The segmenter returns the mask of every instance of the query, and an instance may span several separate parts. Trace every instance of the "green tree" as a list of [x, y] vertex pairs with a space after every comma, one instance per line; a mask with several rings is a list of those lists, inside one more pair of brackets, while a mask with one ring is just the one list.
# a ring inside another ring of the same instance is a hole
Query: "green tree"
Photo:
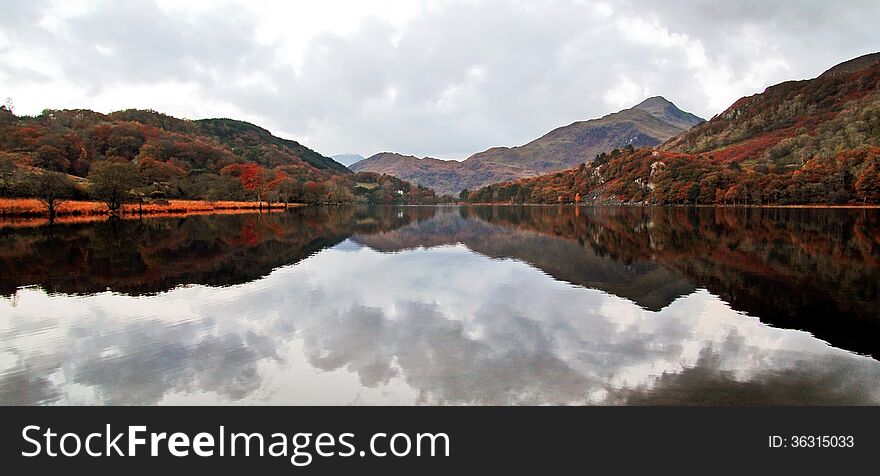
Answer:
[[12, 157], [8, 157], [0, 156], [0, 196], [6, 196], [11, 194], [15, 184], [14, 181], [16, 174], [16, 166]]
[[688, 202], [694, 204], [698, 203], [701, 192], [701, 188], [699, 183], [695, 183], [688, 189], [687, 196]]

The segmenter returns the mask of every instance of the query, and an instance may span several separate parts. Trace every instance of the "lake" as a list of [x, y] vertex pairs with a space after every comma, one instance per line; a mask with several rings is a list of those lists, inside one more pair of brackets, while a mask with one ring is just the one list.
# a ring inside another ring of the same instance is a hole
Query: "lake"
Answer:
[[852, 209], [502, 207], [351, 207], [305, 207], [278, 213], [197, 216], [35, 226], [0, 225], [0, 405], [244, 404], [445, 405], [579, 404], [599, 405], [734, 404], [775, 405], [811, 404], [880, 405], [880, 211]]

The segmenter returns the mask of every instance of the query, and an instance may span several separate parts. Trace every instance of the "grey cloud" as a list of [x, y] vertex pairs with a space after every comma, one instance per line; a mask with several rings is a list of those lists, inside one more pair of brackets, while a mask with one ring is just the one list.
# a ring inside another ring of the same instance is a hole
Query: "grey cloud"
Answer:
[[[869, 19], [880, 16], [877, 2], [726, 2], [722, 1], [662, 2], [636, 1], [610, 4], [610, 17], [603, 17], [601, 5], [585, 2], [449, 2], [422, 9], [400, 29], [373, 17], [364, 18], [356, 31], [347, 35], [325, 32], [311, 39], [300, 67], [290, 66], [282, 45], [258, 43], [259, 20], [231, 3], [194, 16], [173, 16], [150, 2], [102, 2], [89, 13], [64, 20], [61, 34], [46, 30], [36, 20], [52, 13], [53, 4], [21, 0], [5, 6], [0, 28], [8, 41], [7, 51], [28, 47], [45, 50], [61, 69], [61, 78], [88, 91], [83, 104], [37, 104], [39, 98], [17, 98], [36, 112], [45, 107], [88, 107], [91, 100], [115, 86], [177, 82], [195, 84], [197, 96], [168, 112], [187, 115], [229, 104], [278, 133], [300, 139], [325, 154], [354, 151], [367, 155], [381, 150], [459, 158], [494, 145], [519, 145], [553, 128], [577, 120], [601, 116], [622, 106], [609, 103], [603, 97], [625, 78], [635, 84], [635, 96], [659, 94], [707, 118], [740, 95], [753, 93], [774, 82], [812, 76], [837, 62], [876, 49], [880, 34]], [[685, 46], [638, 38], [654, 26], [704, 47], [706, 65], [694, 66]], [[45, 83], [38, 73], [16, 64], [0, 66], [13, 92], [17, 85]], [[291, 29], [296, 30], [297, 18], [290, 18]], [[121, 101], [115, 108], [131, 107]]]
[[[233, 77], [264, 68], [273, 62], [274, 54], [270, 49], [257, 46], [253, 40], [257, 26], [252, 20], [229, 8], [208, 12], [194, 22], [164, 13], [151, 3], [143, 2], [136, 5], [119, 2], [103, 4], [94, 14], [72, 19], [69, 23], [71, 37], [57, 46], [68, 52], [66, 70], [73, 79], [85, 82], [98, 90], [109, 82], [150, 83], [172, 80], [200, 82], [205, 88], [216, 88]], [[98, 48], [105, 48], [110, 54], [103, 54]]]
[[[215, 330], [211, 318], [197, 322], [171, 326], [149, 321], [127, 326], [108, 332], [94, 331], [102, 327], [95, 322], [75, 329], [80, 332], [75, 349], [62, 351], [58, 357], [66, 362], [73, 382], [98, 389], [101, 401], [107, 404], [155, 404], [169, 391], [203, 391], [214, 392], [232, 401], [238, 400], [250, 394], [260, 386], [261, 380], [256, 368], [256, 362], [268, 358], [277, 358], [273, 343], [266, 338], [247, 331], [217, 335], [200, 336], [203, 332]], [[104, 357], [101, 352], [112, 348], [115, 354]]]

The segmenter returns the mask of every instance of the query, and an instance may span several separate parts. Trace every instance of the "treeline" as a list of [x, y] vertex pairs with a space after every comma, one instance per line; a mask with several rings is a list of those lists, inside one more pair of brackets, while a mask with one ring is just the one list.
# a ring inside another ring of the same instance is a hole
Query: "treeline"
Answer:
[[705, 156], [684, 154], [646, 149], [617, 149], [608, 154], [601, 154], [592, 164], [582, 164], [579, 168], [522, 180], [488, 186], [473, 192], [463, 191], [460, 199], [473, 203], [557, 204], [561, 203], [734, 205], [803, 204], [880, 204], [880, 147], [868, 147], [847, 152], [827, 159], [816, 157], [809, 160], [801, 167], [793, 170], [777, 167], [746, 166], [738, 162], [721, 163]]
[[150, 111], [127, 110], [105, 115], [86, 110], [48, 110], [35, 117], [17, 117], [4, 107], [0, 107], [0, 195], [7, 197], [35, 197], [44, 201], [51, 216], [56, 200], [93, 198], [104, 201], [112, 214], [125, 202], [179, 199], [320, 203], [436, 203], [434, 191], [393, 178], [369, 174], [353, 174], [341, 165], [293, 141], [278, 138], [251, 124], [225, 119], [187, 121]]
[[206, 190], [202, 193], [187, 193], [171, 194], [161, 191], [162, 182], [158, 182], [143, 168], [132, 162], [114, 161], [102, 161], [94, 164], [86, 178], [78, 178], [59, 172], [35, 168], [18, 167], [12, 158], [0, 154], [0, 195], [7, 197], [34, 197], [43, 204], [50, 219], [54, 218], [61, 203], [71, 200], [97, 200], [105, 203], [111, 215], [119, 214], [126, 203], [165, 203], [169, 197], [196, 198], [210, 202], [223, 201], [254, 201], [271, 208], [273, 203], [338, 204], [358, 203], [373, 204], [435, 204], [441, 201], [433, 190], [389, 176], [366, 172], [333, 176], [320, 182], [312, 180], [301, 181], [287, 175], [282, 170], [270, 170], [255, 164], [232, 164], [221, 169], [220, 174], [201, 174], [191, 179], [185, 175], [177, 176], [176, 191], [191, 186]]

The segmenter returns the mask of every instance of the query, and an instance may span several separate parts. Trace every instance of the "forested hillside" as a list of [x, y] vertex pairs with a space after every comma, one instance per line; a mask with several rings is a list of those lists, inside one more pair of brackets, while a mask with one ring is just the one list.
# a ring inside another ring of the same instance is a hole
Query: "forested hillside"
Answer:
[[375, 203], [421, 203], [435, 201], [434, 193], [397, 179], [369, 174], [353, 174], [344, 166], [294, 141], [273, 136], [266, 130], [249, 123], [228, 119], [183, 120], [153, 111], [127, 110], [106, 114], [85, 110], [47, 110], [35, 117], [19, 117], [3, 106], [0, 110], [0, 197], [46, 197], [50, 199], [93, 198], [106, 201], [112, 213], [122, 202], [181, 198], [186, 199], [329, 203], [360, 201]]

